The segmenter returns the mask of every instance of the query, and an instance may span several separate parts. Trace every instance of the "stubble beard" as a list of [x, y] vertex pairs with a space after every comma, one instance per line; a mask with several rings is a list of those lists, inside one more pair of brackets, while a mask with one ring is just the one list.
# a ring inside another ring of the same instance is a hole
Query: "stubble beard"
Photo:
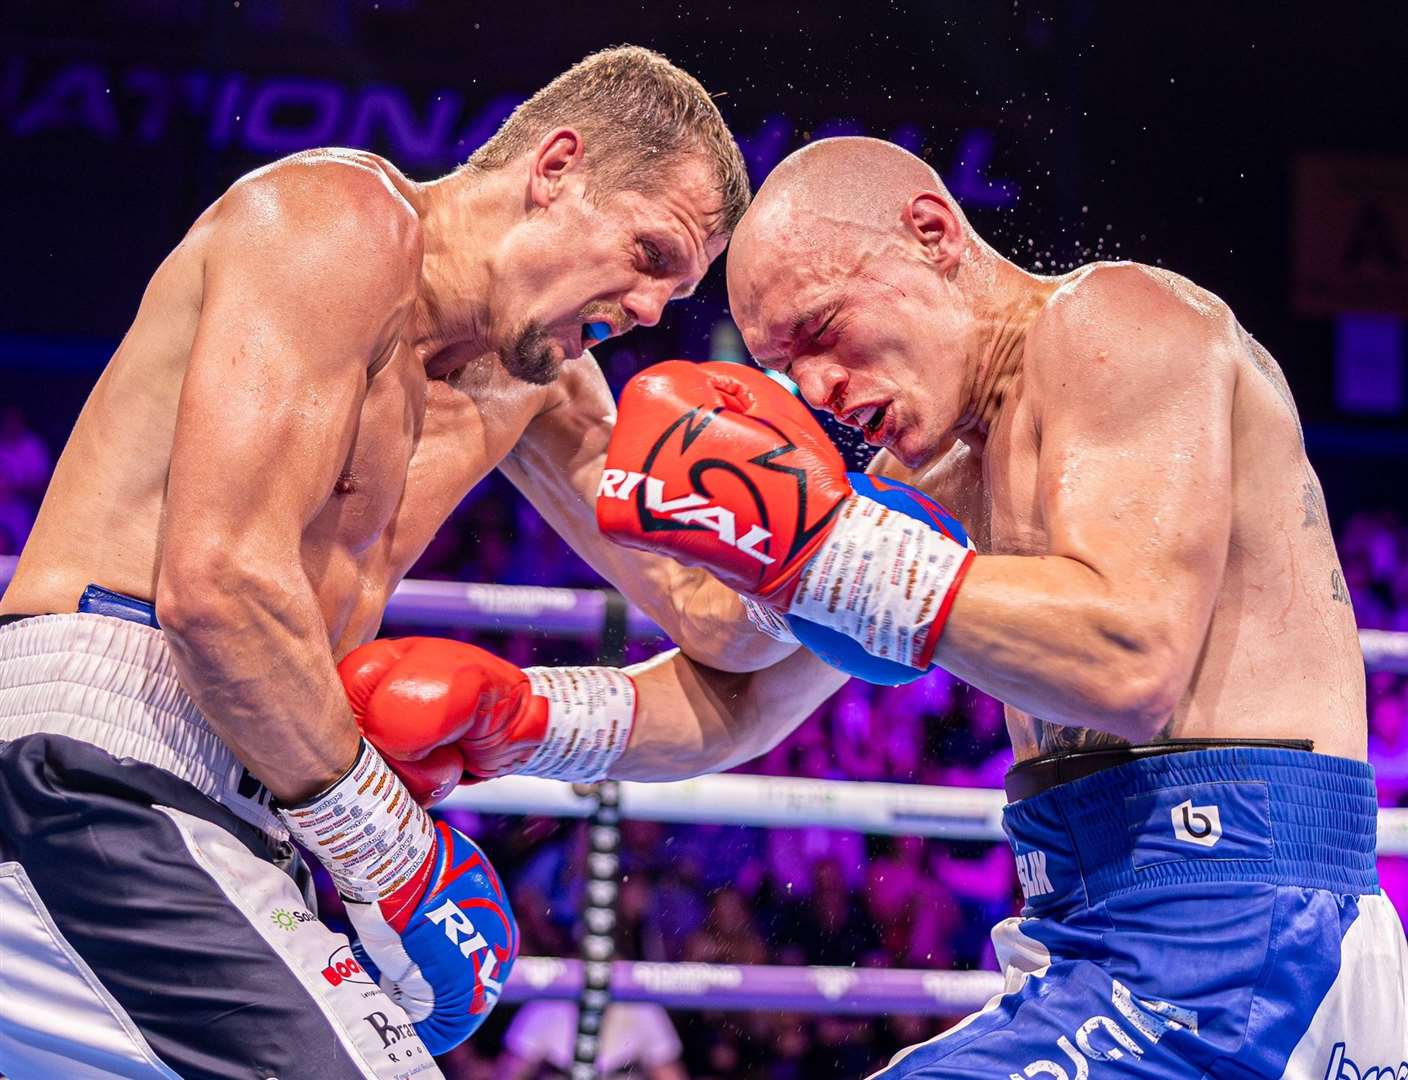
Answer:
[[519, 331], [510, 347], [503, 355], [504, 367], [512, 377], [527, 383], [540, 386], [551, 384], [559, 377], [565, 358], [556, 348], [558, 344], [541, 323], [530, 322]]

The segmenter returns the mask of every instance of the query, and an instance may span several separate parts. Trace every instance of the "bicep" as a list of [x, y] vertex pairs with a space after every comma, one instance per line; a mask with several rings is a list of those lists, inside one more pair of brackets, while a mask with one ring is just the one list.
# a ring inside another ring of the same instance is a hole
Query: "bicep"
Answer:
[[1231, 406], [1234, 375], [1217, 342], [1198, 332], [1175, 331], [1155, 333], [1063, 362], [1081, 368], [1047, 384], [1041, 408], [1038, 499], [1051, 554], [1070, 558], [1089, 566], [1127, 605], [1147, 605], [1150, 613], [1177, 623], [1201, 639], [1219, 584], [1230, 535], [1232, 484]]
[[352, 442], [371, 360], [386, 343], [390, 312], [401, 300], [396, 270], [348, 257], [375, 258], [376, 252], [356, 251], [359, 241], [336, 234], [320, 236], [294, 206], [260, 218], [235, 205], [217, 227], [206, 264], [202, 309], [182, 386], [168, 482], [167, 519], [169, 534], [179, 543], [193, 531], [215, 538], [294, 542], [326, 498]]
[[616, 412], [608, 386], [589, 354], [568, 365], [545, 408], [530, 422], [510, 454], [501, 462], [500, 470], [574, 548], [596, 566], [595, 553], [610, 552], [595, 523], [595, 496]]

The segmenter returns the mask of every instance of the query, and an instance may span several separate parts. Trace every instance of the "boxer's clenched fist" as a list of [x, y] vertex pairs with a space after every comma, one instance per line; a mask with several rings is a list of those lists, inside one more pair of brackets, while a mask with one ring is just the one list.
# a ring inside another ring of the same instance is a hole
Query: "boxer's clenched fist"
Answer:
[[467, 772], [474, 776], [494, 775], [531, 754], [545, 730], [546, 701], [535, 697], [522, 669], [470, 644], [431, 637], [375, 640], [351, 652], [338, 667], [358, 726], [403, 780], [417, 801], [426, 806], [446, 796]]
[[609, 668], [522, 669], [474, 645], [447, 639], [418, 637], [375, 640], [351, 652], [338, 667], [359, 728], [399, 774], [417, 801], [427, 806], [444, 797], [458, 782], [520, 772], [566, 779], [598, 779], [625, 746], [634, 716], [634, 683], [625, 673]]
[[669, 361], [641, 371], [625, 387], [598, 492], [597, 519], [603, 533], [620, 544], [668, 554], [685, 564], [705, 568], [729, 586], [782, 612], [844, 634], [871, 655], [926, 669], [973, 553], [936, 519], [899, 511], [853, 490], [840, 455], [805, 406], [762, 372], [742, 365]]
[[765, 597], [793, 585], [799, 570], [817, 548], [850, 489], [843, 459], [804, 405], [763, 373], [739, 364], [675, 360], [658, 364], [634, 376], [623, 391], [597, 500], [597, 521], [604, 534], [626, 546], [665, 552], [686, 564], [706, 567], [723, 582], [741, 593]]

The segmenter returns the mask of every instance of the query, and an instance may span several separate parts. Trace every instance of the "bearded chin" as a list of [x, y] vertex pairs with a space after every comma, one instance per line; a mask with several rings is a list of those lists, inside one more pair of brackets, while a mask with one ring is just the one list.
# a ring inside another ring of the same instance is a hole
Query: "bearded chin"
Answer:
[[554, 348], [555, 342], [542, 325], [537, 323], [530, 323], [520, 331], [511, 347], [504, 355], [504, 366], [511, 376], [521, 381], [534, 385], [546, 385], [555, 381], [560, 374], [563, 358]]

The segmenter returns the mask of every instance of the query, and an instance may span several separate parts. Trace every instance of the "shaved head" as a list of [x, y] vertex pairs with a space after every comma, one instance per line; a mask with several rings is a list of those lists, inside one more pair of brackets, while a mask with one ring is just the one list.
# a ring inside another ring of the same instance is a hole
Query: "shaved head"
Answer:
[[767, 178], [734, 234], [734, 240], [786, 228], [803, 215], [811, 227], [887, 229], [900, 227], [903, 211], [912, 196], [923, 191], [936, 191], [952, 199], [938, 174], [922, 160], [895, 144], [872, 138], [846, 137], [817, 141], [797, 151], [780, 163]]
[[903, 462], [922, 460], [958, 419], [973, 378], [968, 346], [975, 338], [980, 304], [993, 285], [996, 254], [978, 238], [936, 171], [898, 145], [871, 138], [847, 137], [817, 141], [788, 156], [769, 176], [732, 235], [727, 272], [731, 313], [757, 363], [792, 376], [806, 401], [861, 430], [868, 442], [890, 448]]
[[939, 193], [967, 223], [937, 172], [916, 156], [891, 142], [865, 137], [840, 137], [814, 142], [791, 154], [772, 171], [733, 234], [728, 266], [731, 295], [736, 283], [745, 293], [756, 255], [769, 262], [778, 255], [806, 259], [832, 255], [843, 245], [849, 256], [860, 257], [882, 245], [879, 238], [903, 236], [905, 210], [916, 193]]

